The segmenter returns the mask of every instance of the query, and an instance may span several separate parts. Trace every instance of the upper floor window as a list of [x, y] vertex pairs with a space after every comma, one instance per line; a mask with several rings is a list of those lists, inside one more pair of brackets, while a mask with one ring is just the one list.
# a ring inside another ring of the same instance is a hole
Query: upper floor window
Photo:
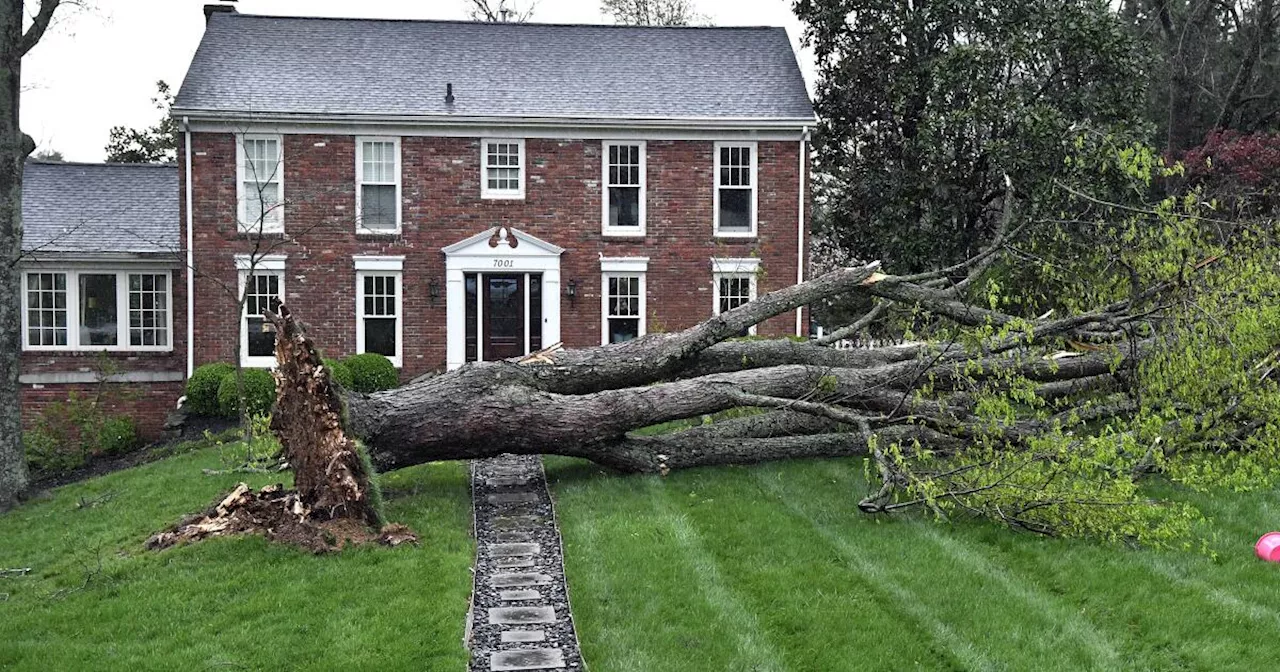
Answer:
[[[756, 299], [757, 294], [757, 278], [759, 267], [759, 259], [754, 258], [726, 259], [712, 259], [713, 283], [713, 310], [715, 315], [722, 314]], [[741, 335], [755, 334], [755, 325], [743, 331]]]
[[401, 214], [401, 185], [400, 142], [398, 138], [357, 138], [357, 196], [358, 230], [363, 232], [384, 233], [394, 233], [400, 230]]
[[23, 310], [25, 349], [148, 350], [171, 350], [172, 315], [170, 304], [170, 274], [166, 271], [133, 272], [95, 270], [26, 272], [23, 277], [25, 300]]
[[356, 256], [354, 260], [356, 271], [357, 293], [357, 313], [356, 318], [357, 340], [357, 353], [373, 352], [386, 356], [398, 367], [402, 365], [402, 277], [403, 257], [386, 257]]
[[238, 145], [238, 173], [239, 231], [249, 233], [283, 233], [283, 166], [282, 135], [254, 135], [246, 134], [241, 136]]
[[645, 142], [609, 142], [603, 142], [603, 183], [604, 235], [645, 235]]
[[524, 199], [525, 144], [523, 139], [485, 139], [481, 141], [482, 147], [482, 198], [503, 199]]
[[757, 146], [754, 142], [741, 143], [715, 143], [715, 164], [716, 184], [714, 200], [715, 234], [719, 236], [747, 237], [756, 235], [757, 219], [756, 174]]
[[275, 355], [276, 335], [265, 317], [267, 311], [277, 312], [284, 297], [284, 271], [285, 257], [281, 255], [264, 255], [255, 259], [248, 255], [236, 255], [235, 260], [239, 273], [240, 287], [243, 294], [244, 306], [240, 323], [241, 365], [251, 367], [272, 367], [276, 364]]

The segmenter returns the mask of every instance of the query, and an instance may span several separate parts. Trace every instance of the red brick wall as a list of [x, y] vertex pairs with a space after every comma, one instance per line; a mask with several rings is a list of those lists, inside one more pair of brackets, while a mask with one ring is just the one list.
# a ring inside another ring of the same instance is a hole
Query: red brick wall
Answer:
[[[182, 269], [175, 269], [170, 272], [171, 304], [173, 315], [172, 351], [163, 352], [105, 352], [115, 370], [122, 373], [137, 372], [186, 374], [186, 279]], [[184, 382], [171, 382], [111, 384], [111, 398], [120, 398], [119, 391], [127, 393], [113, 411], [134, 416], [144, 437], [150, 441], [160, 438], [165, 418], [183, 392]], [[88, 351], [67, 352], [47, 351], [23, 351], [21, 357], [21, 375], [67, 373], [90, 374], [101, 371], [99, 359], [104, 353]], [[65, 401], [72, 390], [82, 393], [91, 392], [93, 384], [35, 384], [25, 383], [21, 385], [23, 425], [28, 429], [46, 405], [55, 401]]]
[[[600, 344], [600, 256], [649, 256], [647, 305], [649, 331], [681, 329], [712, 314], [711, 257], [760, 257], [760, 294], [796, 282], [799, 141], [758, 142], [758, 237], [750, 239], [713, 238], [713, 141], [647, 141], [647, 235], [642, 239], [609, 239], [601, 236], [601, 141], [526, 139], [526, 197], [522, 200], [481, 200], [479, 138], [402, 137], [403, 232], [394, 238], [355, 235], [355, 138], [335, 135], [285, 135], [284, 140], [285, 238], [267, 238], [263, 243], [236, 233], [235, 147], [233, 134], [193, 134], [196, 266], [195, 363], [232, 359], [239, 329], [233, 296], [238, 281], [232, 256], [266, 250], [288, 255], [285, 276], [286, 301], [296, 307], [325, 354], [344, 357], [355, 349], [355, 277], [351, 257], [356, 254], [404, 255], [404, 378], [445, 367], [446, 328], [444, 255], [439, 249], [496, 225], [508, 225], [567, 249], [561, 258], [562, 286], [573, 280], [578, 288], [576, 299], [562, 298], [561, 335], [568, 348]], [[758, 331], [765, 336], [794, 334], [795, 314], [790, 313], [763, 324]], [[427, 287], [438, 282], [441, 295], [433, 304]]]
[[[104, 390], [104, 399], [108, 400], [106, 407], [110, 414], [132, 416], [137, 423], [141, 437], [149, 442], [161, 439], [167, 414], [174, 408], [184, 389], [184, 382], [108, 384]], [[58, 384], [54, 385], [23, 385], [23, 403], [22, 412], [24, 428], [32, 427], [43, 411], [50, 404], [67, 400], [73, 391], [82, 398], [92, 398], [97, 390], [94, 384]]]

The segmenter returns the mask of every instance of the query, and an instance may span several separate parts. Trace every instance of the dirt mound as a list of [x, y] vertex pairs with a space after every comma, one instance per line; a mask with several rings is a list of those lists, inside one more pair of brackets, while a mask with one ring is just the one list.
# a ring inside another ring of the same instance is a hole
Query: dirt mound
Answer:
[[407, 527], [397, 524], [386, 525], [379, 531], [349, 517], [321, 518], [301, 502], [296, 491], [286, 489], [279, 484], [264, 487], [256, 493], [242, 482], [217, 504], [201, 514], [187, 517], [170, 529], [154, 535], [145, 542], [148, 549], [158, 550], [211, 537], [247, 534], [262, 534], [272, 541], [294, 545], [318, 553], [340, 550], [350, 544], [378, 543], [395, 546], [408, 542], [417, 544], [417, 538]]

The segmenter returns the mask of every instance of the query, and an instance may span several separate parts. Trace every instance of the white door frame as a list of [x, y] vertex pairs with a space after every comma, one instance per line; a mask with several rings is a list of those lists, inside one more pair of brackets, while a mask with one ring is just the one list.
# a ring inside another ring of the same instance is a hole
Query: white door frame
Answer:
[[[511, 274], [542, 273], [542, 343], [544, 347], [560, 342], [560, 257], [564, 249], [510, 227], [494, 227], [442, 249], [445, 255], [447, 318], [447, 368], [452, 371], [466, 363], [466, 311], [465, 274], [477, 273], [477, 299], [482, 304], [483, 288], [479, 274]], [[483, 318], [477, 313], [477, 355], [483, 358]], [[528, 283], [525, 283], [525, 296], [528, 301]], [[529, 310], [526, 304], [525, 317], [527, 322]]]

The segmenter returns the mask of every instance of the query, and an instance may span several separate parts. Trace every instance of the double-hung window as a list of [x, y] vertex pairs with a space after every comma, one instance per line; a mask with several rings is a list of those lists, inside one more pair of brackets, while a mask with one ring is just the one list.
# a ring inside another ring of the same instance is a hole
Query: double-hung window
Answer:
[[357, 286], [356, 343], [358, 353], [371, 352], [386, 355], [396, 367], [402, 366], [402, 333], [403, 257], [355, 256], [354, 260]]
[[648, 262], [648, 257], [630, 257], [626, 258], [601, 258], [602, 282], [602, 344], [620, 343], [638, 338], [646, 333], [646, 285], [645, 280]]
[[283, 233], [284, 207], [283, 150], [282, 135], [269, 135], [245, 134], [238, 137], [238, 200], [240, 204], [238, 229], [241, 233]]
[[757, 225], [757, 146], [755, 142], [737, 143], [714, 143], [715, 165], [714, 225], [715, 235], [726, 237], [750, 237], [756, 235]]
[[524, 190], [526, 161], [525, 156], [525, 143], [523, 139], [482, 139], [481, 144], [482, 149], [481, 164], [482, 170], [481, 181], [482, 185], [481, 194], [482, 198], [499, 199], [523, 199], [525, 194]]
[[603, 187], [602, 191], [604, 235], [618, 236], [645, 235], [645, 142], [615, 142], [605, 141], [602, 145]]
[[30, 350], [135, 350], [166, 351], [171, 349], [172, 317], [170, 302], [170, 273], [166, 271], [127, 271], [87, 269], [83, 270], [44, 270], [25, 272], [23, 276], [24, 307], [23, 314], [24, 348]]
[[357, 179], [357, 195], [358, 231], [364, 233], [396, 233], [400, 231], [401, 215], [401, 176], [400, 143], [399, 138], [358, 138], [356, 167]]
[[240, 326], [241, 354], [241, 365], [248, 367], [272, 367], [276, 364], [275, 355], [276, 333], [265, 317], [267, 311], [277, 312], [284, 299], [284, 279], [285, 255], [264, 255], [255, 259], [248, 255], [236, 255], [235, 260], [239, 272], [240, 288], [243, 293], [244, 305]]
[[[757, 278], [759, 267], [759, 258], [712, 258], [713, 284], [713, 314], [719, 315], [754, 300], [757, 294]], [[743, 331], [742, 335], [755, 334], [755, 326]]]

